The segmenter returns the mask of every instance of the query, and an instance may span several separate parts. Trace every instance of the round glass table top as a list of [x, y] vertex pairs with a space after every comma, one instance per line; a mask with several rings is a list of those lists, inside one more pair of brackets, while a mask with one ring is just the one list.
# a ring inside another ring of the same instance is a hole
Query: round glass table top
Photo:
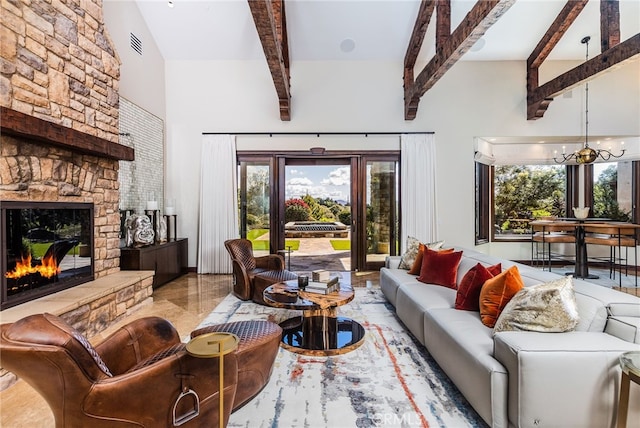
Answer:
[[626, 374], [632, 373], [637, 376], [640, 376], [640, 351], [632, 351], [623, 353], [620, 357], [620, 362], [621, 368]]

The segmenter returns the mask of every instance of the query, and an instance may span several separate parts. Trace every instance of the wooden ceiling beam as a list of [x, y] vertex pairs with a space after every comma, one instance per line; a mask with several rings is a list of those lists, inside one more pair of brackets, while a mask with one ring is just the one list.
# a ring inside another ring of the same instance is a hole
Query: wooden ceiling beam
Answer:
[[275, 87], [279, 102], [280, 119], [288, 122], [291, 118], [290, 76], [288, 44], [284, 0], [248, 0], [249, 5]]
[[[539, 68], [559, 41], [587, 4], [589, 0], [568, 0], [527, 60], [527, 88], [528, 100], [530, 96], [539, 86]], [[552, 99], [542, 99], [533, 104], [528, 101], [528, 106], [527, 118], [530, 120], [536, 118], [542, 117]]]
[[600, 74], [607, 71], [613, 67], [633, 59], [640, 54], [640, 32], [625, 41], [615, 46], [595, 57], [551, 80], [543, 85], [536, 88], [528, 94], [528, 120], [535, 119], [542, 117], [539, 111], [541, 105], [548, 104], [555, 97], [570, 90], [574, 87], [586, 80], [590, 80]]
[[[436, 52], [434, 56], [411, 84], [408, 84], [406, 76], [407, 71], [405, 62], [405, 120], [413, 120], [416, 116], [419, 100], [477, 41], [515, 2], [515, 0], [478, 0], [463, 20]], [[412, 36], [411, 43], [415, 42]]]
[[604, 72], [609, 68], [622, 63], [632, 58], [638, 54], [638, 48], [637, 35], [627, 40], [624, 47], [620, 47], [620, 23], [619, 4], [618, 0], [600, 0], [601, 54], [584, 64], [569, 71], [540, 87], [538, 78], [539, 68], [554, 47], [585, 6], [588, 0], [568, 0], [564, 7], [528, 59], [527, 64], [527, 120], [534, 120], [542, 117], [553, 99], [584, 81], [591, 79]]
[[414, 84], [414, 67], [422, 45], [427, 29], [435, 8], [436, 0], [422, 0], [419, 9], [412, 33], [405, 56], [404, 65], [404, 81], [405, 103], [405, 119], [408, 115], [415, 117], [417, 111], [417, 107], [419, 99], [415, 102], [406, 96], [408, 92]]
[[527, 64], [529, 68], [533, 67], [538, 68], [544, 61], [560, 40], [570, 26], [585, 7], [589, 0], [568, 0], [565, 5], [549, 28], [527, 60]]
[[615, 46], [620, 43], [620, 23], [619, 0], [600, 0], [601, 42], [601, 53]]

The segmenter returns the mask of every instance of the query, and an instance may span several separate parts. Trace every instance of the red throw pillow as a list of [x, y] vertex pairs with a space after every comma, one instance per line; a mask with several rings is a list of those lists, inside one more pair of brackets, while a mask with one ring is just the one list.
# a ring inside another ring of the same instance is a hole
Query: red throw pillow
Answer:
[[479, 262], [467, 272], [462, 279], [458, 287], [455, 304], [455, 309], [473, 311], [479, 311], [479, 297], [483, 284], [488, 280], [502, 272], [501, 263], [492, 266], [486, 267]]
[[483, 324], [493, 328], [500, 314], [506, 305], [517, 292], [524, 287], [524, 285], [518, 269], [515, 265], [486, 281], [482, 287], [479, 298], [480, 314]]
[[[414, 263], [408, 273], [414, 275], [419, 275], [421, 270], [424, 251], [425, 248], [429, 248], [424, 244], [419, 244], [419, 248]], [[450, 249], [436, 250], [435, 251], [447, 253], [451, 253], [455, 250], [451, 247]]]
[[455, 251], [448, 252], [444, 251], [434, 251], [425, 247], [420, 274], [418, 281], [431, 284], [441, 285], [450, 288], [456, 289], [457, 270], [462, 256], [462, 251], [455, 252]]

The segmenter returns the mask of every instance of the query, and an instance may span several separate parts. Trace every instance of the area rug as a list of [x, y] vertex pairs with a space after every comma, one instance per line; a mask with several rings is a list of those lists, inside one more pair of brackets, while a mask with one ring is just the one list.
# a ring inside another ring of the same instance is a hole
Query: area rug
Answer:
[[[356, 296], [352, 302], [339, 308], [339, 314], [357, 320], [366, 330], [365, 342], [354, 351], [342, 355], [327, 357], [313, 357], [296, 354], [280, 348], [269, 383], [252, 401], [231, 415], [228, 426], [253, 428], [342, 427], [487, 427], [483, 421], [418, 341], [406, 331], [379, 289], [356, 288]], [[239, 300], [230, 294], [198, 327], [219, 323], [253, 319], [268, 319], [278, 323], [300, 312], [272, 308]]]

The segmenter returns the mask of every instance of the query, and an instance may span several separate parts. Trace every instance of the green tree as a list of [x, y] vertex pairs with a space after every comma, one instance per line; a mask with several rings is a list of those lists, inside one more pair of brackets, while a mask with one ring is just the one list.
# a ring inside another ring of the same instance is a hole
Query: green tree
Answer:
[[631, 221], [631, 213], [622, 211], [617, 200], [618, 174], [617, 165], [610, 165], [601, 173], [593, 187], [594, 205], [594, 217], [609, 218], [613, 220], [626, 222]]
[[[535, 166], [520, 165], [516, 166], [498, 166], [495, 170], [495, 222], [503, 231], [516, 228], [509, 219], [529, 219], [534, 216], [549, 215], [563, 216], [565, 203], [565, 168], [560, 166]], [[520, 230], [525, 233], [529, 230]]]
[[247, 222], [251, 229], [256, 228], [269, 227], [269, 223], [263, 224], [264, 218], [268, 219], [269, 209], [269, 195], [271, 191], [269, 184], [269, 167], [255, 167], [251, 169], [251, 173], [247, 174]]

